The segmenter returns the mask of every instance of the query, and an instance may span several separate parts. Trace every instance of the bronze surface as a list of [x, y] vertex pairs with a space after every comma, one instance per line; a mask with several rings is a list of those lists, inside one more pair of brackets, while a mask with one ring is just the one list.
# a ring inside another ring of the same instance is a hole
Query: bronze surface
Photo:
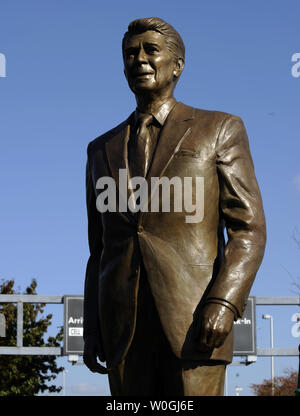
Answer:
[[[184, 66], [184, 50], [180, 36], [161, 28], [162, 20], [154, 18], [131, 24], [132, 31], [125, 35], [123, 43], [124, 72], [130, 88], [136, 96], [137, 112], [151, 114], [160, 124], [156, 147], [152, 155], [146, 179], [149, 185], [152, 177], [204, 178], [204, 216], [201, 222], [188, 224], [185, 220], [186, 212], [118, 212], [97, 212], [96, 199], [99, 193], [95, 185], [99, 178], [107, 176], [114, 178], [119, 190], [119, 169], [127, 169], [128, 173], [134, 162], [128, 160], [128, 148], [133, 132], [135, 113], [118, 126], [89, 143], [87, 169], [87, 201], [90, 254], [86, 272], [84, 308], [84, 336], [85, 342], [84, 361], [91, 371], [114, 374], [132, 353], [138, 312], [139, 284], [142, 266], [153, 298], [160, 326], [173, 354], [183, 367], [189, 362], [196, 363], [194, 373], [185, 372], [180, 380], [187, 380], [193, 395], [210, 394], [194, 387], [214, 379], [215, 385], [223, 386], [225, 372], [210, 369], [213, 365], [228, 364], [232, 359], [233, 345], [232, 328], [234, 320], [242, 316], [252, 284], [263, 257], [266, 237], [264, 212], [250, 152], [246, 130], [240, 117], [226, 113], [197, 109], [176, 101], [173, 92]], [[97, 363], [97, 356], [106, 363], [107, 368]], [[225, 244], [224, 228], [229, 236]], [[122, 393], [129, 391], [126, 385]], [[146, 338], [147, 330], [146, 324], [144, 328]], [[213, 394], [221, 394], [218, 389]], [[159, 371], [167, 372], [165, 367]]]

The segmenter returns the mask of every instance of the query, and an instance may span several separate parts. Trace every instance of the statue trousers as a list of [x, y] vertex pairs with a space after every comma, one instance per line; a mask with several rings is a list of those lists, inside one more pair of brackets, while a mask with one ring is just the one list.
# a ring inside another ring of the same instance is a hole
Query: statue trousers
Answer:
[[159, 317], [147, 279], [146, 272], [142, 264], [139, 289], [136, 327], [133, 339], [127, 354], [122, 362], [108, 373], [110, 389], [112, 396], [151, 396], [155, 395], [166, 396], [222, 396], [224, 391], [224, 384], [226, 365], [219, 361], [213, 361], [202, 362], [181, 360], [175, 356], [161, 326]]

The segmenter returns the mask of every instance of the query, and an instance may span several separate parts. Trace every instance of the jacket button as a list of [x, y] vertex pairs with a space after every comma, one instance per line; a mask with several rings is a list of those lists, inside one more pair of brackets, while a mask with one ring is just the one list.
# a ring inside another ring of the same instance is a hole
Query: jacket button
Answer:
[[140, 233], [142, 233], [144, 229], [143, 230], [143, 226], [139, 225], [138, 228], [137, 232]]

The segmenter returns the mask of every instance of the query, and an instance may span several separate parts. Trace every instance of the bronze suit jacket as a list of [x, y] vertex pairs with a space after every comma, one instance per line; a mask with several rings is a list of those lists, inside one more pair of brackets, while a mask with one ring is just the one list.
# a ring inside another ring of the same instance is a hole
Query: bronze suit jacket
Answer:
[[[87, 200], [90, 255], [86, 270], [84, 312], [84, 338], [93, 333], [101, 337], [108, 369], [115, 366], [126, 356], [135, 331], [140, 264], [143, 260], [151, 289], [163, 328], [173, 351], [177, 357], [190, 360], [222, 360], [229, 363], [232, 359], [233, 341], [232, 332], [221, 347], [204, 352], [199, 351], [195, 340], [202, 306], [209, 299], [218, 302], [226, 301], [236, 312], [236, 319], [242, 316], [252, 284], [263, 257], [266, 236], [264, 212], [251, 158], [246, 131], [240, 118], [223, 112], [199, 110], [178, 102], [171, 111], [162, 129], [153, 162], [147, 177], [150, 186], [151, 177], [165, 177], [169, 178], [204, 177], [204, 216], [200, 223], [187, 223], [185, 219], [187, 212], [142, 212], [137, 216], [129, 212], [110, 212], [100, 213], [96, 208], [96, 198], [101, 191], [96, 189], [96, 182], [100, 177], [111, 176], [118, 185], [119, 169], [128, 169], [127, 152], [131, 116], [118, 126], [91, 142], [88, 147], [87, 180]], [[227, 232], [227, 243], [224, 237], [224, 227]]]

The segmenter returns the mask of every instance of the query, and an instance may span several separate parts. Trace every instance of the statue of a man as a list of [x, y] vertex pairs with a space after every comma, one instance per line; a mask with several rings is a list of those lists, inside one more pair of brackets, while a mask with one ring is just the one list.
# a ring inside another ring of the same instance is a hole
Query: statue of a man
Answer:
[[[266, 237], [264, 213], [243, 122], [239, 117], [221, 112], [196, 109], [177, 101], [172, 94], [184, 67], [185, 49], [181, 37], [173, 27], [161, 19], [155, 17], [139, 19], [130, 23], [122, 44], [125, 75], [130, 88], [136, 97], [137, 107], [127, 120], [89, 143], [87, 170], [87, 199], [90, 257], [87, 265], [84, 300], [84, 362], [92, 372], [108, 373], [111, 395], [223, 395], [226, 364], [231, 363], [233, 351], [232, 323], [242, 316], [252, 284], [263, 257]], [[226, 242], [223, 234], [226, 228], [228, 238]], [[106, 362], [106, 368], [96, 360]], [[197, 214], [191, 215], [192, 208]]]

